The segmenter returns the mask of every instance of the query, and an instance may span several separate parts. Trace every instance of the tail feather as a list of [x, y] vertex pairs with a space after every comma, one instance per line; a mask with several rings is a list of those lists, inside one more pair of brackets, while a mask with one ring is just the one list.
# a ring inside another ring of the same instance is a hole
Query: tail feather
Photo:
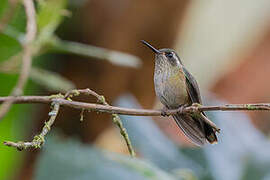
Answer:
[[183, 114], [179, 114], [181, 113], [173, 115], [173, 117], [179, 127], [190, 140], [194, 143], [199, 146], [201, 146], [207, 143], [208, 142], [212, 144], [217, 142], [218, 141], [215, 133], [216, 132], [214, 128], [208, 123], [206, 123], [204, 119], [207, 118], [202, 114], [197, 115]]

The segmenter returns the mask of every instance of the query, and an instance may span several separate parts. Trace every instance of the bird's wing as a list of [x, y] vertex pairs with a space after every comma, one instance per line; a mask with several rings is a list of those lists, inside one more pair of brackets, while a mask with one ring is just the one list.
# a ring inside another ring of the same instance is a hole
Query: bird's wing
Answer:
[[201, 96], [200, 93], [199, 89], [198, 84], [194, 77], [183, 67], [183, 70], [186, 78], [187, 90], [188, 93], [192, 102], [193, 103], [197, 103], [202, 104]]
[[[192, 102], [193, 103], [197, 103], [202, 104], [201, 96], [200, 93], [199, 89], [198, 84], [194, 77], [183, 67], [184, 75], [185, 73], [187, 87], [187, 91]], [[217, 142], [217, 138], [215, 134], [215, 132], [219, 132], [220, 130], [214, 123], [209, 120], [204, 112], [201, 112], [201, 115], [203, 116], [199, 116], [204, 123], [204, 132], [206, 133], [206, 137], [210, 143], [215, 143]]]

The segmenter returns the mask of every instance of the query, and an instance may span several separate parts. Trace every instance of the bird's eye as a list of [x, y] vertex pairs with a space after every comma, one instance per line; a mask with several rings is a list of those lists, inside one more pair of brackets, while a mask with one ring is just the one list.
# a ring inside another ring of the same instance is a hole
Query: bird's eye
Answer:
[[169, 52], [167, 53], [166, 54], [167, 59], [168, 58], [172, 58], [173, 57], [173, 53]]

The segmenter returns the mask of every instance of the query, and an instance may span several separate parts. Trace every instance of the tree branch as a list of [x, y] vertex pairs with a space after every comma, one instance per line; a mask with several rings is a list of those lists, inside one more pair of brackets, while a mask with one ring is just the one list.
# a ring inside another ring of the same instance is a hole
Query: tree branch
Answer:
[[[32, 104], [36, 103], [49, 104], [53, 102], [57, 102], [61, 105], [77, 109], [81, 109], [99, 112], [114, 114], [130, 115], [137, 116], [162, 116], [162, 110], [133, 109], [121, 107], [117, 107], [108, 105], [104, 105], [92, 103], [88, 103], [76, 101], [72, 101], [64, 99], [64, 96], [56, 95], [52, 95], [50, 96], [21, 96], [13, 97], [15, 96], [0, 97], [0, 103], [12, 100], [14, 104]], [[270, 111], [270, 103], [259, 103], [257, 104], [228, 104], [217, 106], [205, 106], [197, 104], [180, 109], [168, 110], [167, 115], [172, 115], [178, 113], [187, 113], [203, 111], [249, 111], [262, 110], [266, 110]]]
[[[37, 28], [35, 16], [36, 16], [34, 4], [32, 0], [23, 0], [23, 5], [24, 5], [27, 18], [27, 25], [26, 29], [25, 42], [23, 47], [22, 64], [20, 75], [17, 83], [13, 89], [11, 93], [11, 96], [18, 96], [22, 94], [23, 93], [23, 89], [26, 83], [31, 69], [32, 61], [32, 50], [31, 45], [35, 38], [37, 30]], [[0, 108], [0, 120], [2, 119], [9, 110], [13, 102], [12, 100], [4, 102]]]
[[[111, 106], [106, 102], [104, 97], [89, 89], [82, 89], [80, 90], [73, 90], [68, 92], [64, 95], [60, 94], [48, 96], [14, 96], [0, 97], [0, 104], [10, 101], [17, 104], [37, 103], [50, 104], [53, 106], [53, 110], [49, 113], [50, 119], [45, 124], [40, 134], [35, 136], [31, 142], [9, 142], [11, 141], [4, 142], [5, 145], [15, 147], [19, 150], [21, 150], [32, 147], [35, 148], [40, 148], [44, 144], [46, 135], [49, 131], [54, 122], [59, 110], [60, 106], [65, 106], [81, 110], [81, 121], [83, 118], [83, 113], [85, 110], [92, 111], [108, 113], [112, 114], [113, 118], [113, 122], [119, 127], [121, 135], [124, 137], [130, 153], [134, 157], [135, 153], [133, 149], [126, 130], [123, 126], [118, 114], [126, 115], [141, 116], [161, 116], [165, 113], [161, 110], [136, 109], [120, 107]], [[166, 115], [172, 115], [178, 113], [200, 113], [203, 111], [235, 111], [244, 110], [248, 111], [261, 110], [266, 110], [270, 111], [270, 103], [261, 103], [259, 104], [229, 104], [218, 106], [205, 106], [198, 104], [193, 104], [187, 107], [182, 107], [178, 109], [174, 109], [166, 111]], [[70, 98], [80, 95], [80, 94], [91, 95], [96, 97], [101, 104], [89, 103], [74, 101]]]

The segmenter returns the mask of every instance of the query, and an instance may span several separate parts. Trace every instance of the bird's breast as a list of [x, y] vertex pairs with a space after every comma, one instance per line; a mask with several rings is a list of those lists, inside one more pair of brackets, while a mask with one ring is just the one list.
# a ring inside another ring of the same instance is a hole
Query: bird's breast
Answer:
[[183, 104], [184, 104], [188, 103], [189, 97], [188, 99], [188, 94], [186, 88], [186, 82], [184, 73], [180, 70], [176, 70], [174, 71], [156, 71], [154, 76], [155, 90], [157, 95], [162, 103], [166, 106], [170, 108], [176, 108]]

